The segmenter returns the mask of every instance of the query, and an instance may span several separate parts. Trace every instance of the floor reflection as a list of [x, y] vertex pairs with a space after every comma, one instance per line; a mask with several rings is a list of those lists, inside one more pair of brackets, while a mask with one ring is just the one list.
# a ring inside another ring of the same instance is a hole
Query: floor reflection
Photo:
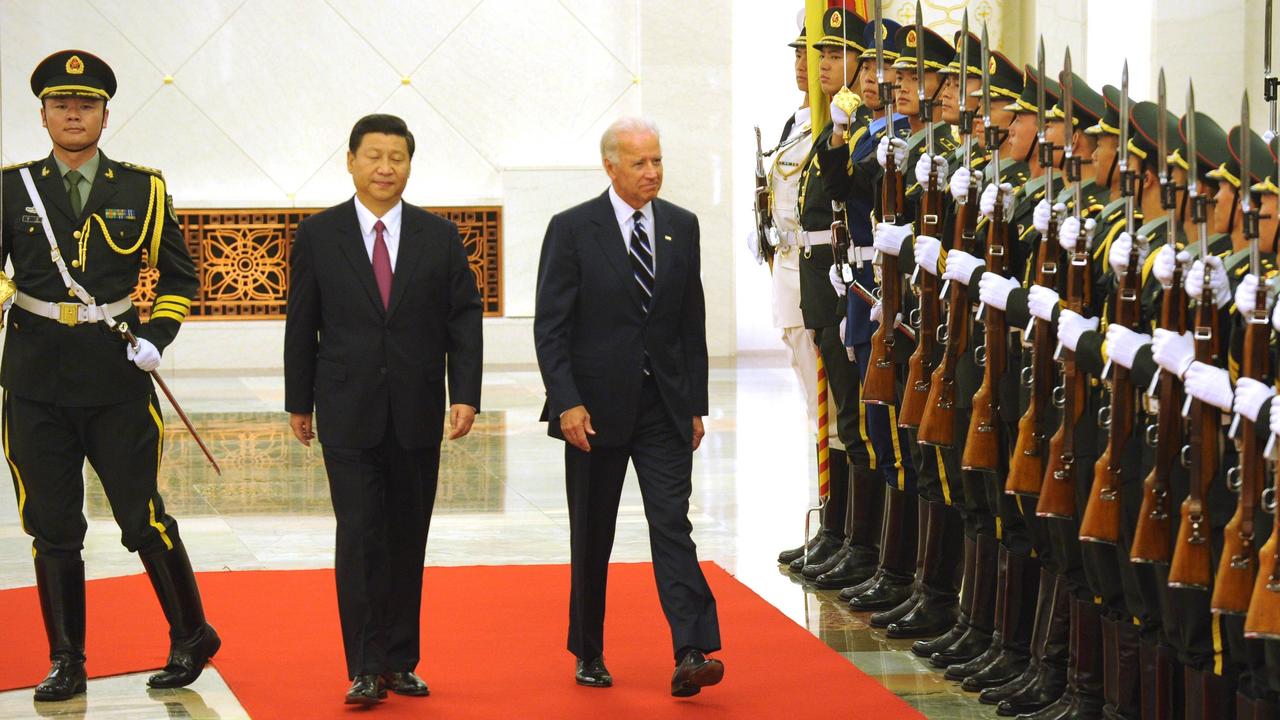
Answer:
[[[909, 652], [910, 642], [889, 640], [830, 592], [809, 590], [774, 562], [778, 550], [801, 543], [805, 513], [816, 493], [813, 440], [804, 426], [804, 410], [791, 372], [780, 355], [715, 362], [711, 375], [712, 414], [707, 421], [708, 434], [696, 458], [691, 514], [701, 558], [719, 563], [766, 600], [932, 718], [983, 718], [995, 715]], [[225, 470], [216, 476], [170, 410], [167, 414], [166, 451], [161, 482], [166, 504], [178, 519], [197, 570], [332, 567], [334, 526], [320, 450], [304, 448], [291, 437], [283, 411], [283, 382], [277, 375], [175, 374], [167, 380]], [[489, 369], [485, 381], [483, 411], [470, 437], [443, 445], [440, 487], [427, 558], [432, 565], [567, 563], [568, 533], [561, 444], [546, 437], [544, 424], [537, 421], [544, 393], [535, 368]], [[92, 681], [87, 700], [34, 709], [51, 717], [228, 718], [245, 716], [216, 673], [206, 673], [193, 692], [146, 693], [144, 675]], [[85, 508], [90, 521], [84, 556], [90, 578], [141, 572], [137, 559], [123, 550], [99, 483], [88, 482]], [[34, 583], [28, 540], [19, 529], [14, 495], [0, 492], [0, 589]], [[640, 495], [633, 478], [623, 491], [613, 561], [648, 561], [649, 543]], [[29, 689], [0, 694], [0, 717], [30, 717], [33, 713]], [[735, 630], [725, 627], [726, 643]], [[818, 678], [812, 691], [824, 691]]]

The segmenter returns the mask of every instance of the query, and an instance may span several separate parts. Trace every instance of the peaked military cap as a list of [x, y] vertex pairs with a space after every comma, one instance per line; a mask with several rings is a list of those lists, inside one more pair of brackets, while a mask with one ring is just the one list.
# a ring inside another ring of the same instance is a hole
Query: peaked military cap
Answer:
[[923, 27], [923, 39], [914, 24], [899, 27], [896, 38], [899, 56], [893, 67], [897, 69], [915, 70], [917, 62], [917, 43], [923, 50], [925, 72], [942, 70], [955, 54], [955, 48], [943, 37], [928, 27]]
[[[1197, 145], [1196, 150], [1200, 173], [1207, 175], [1208, 172], [1217, 168], [1229, 160], [1230, 154], [1226, 133], [1217, 122], [1207, 115], [1198, 111], [1195, 114], [1195, 123]], [[1189, 116], [1184, 116], [1179, 119], [1178, 128], [1180, 142], [1168, 160], [1185, 170], [1190, 170], [1186, 158], [1188, 154], [1186, 129]]]
[[[970, 77], [980, 77], [981, 71], [979, 64], [981, 60], [981, 39], [971, 31], [965, 40], [968, 54], [968, 70]], [[960, 74], [961, 46], [961, 34], [958, 30], [954, 36], [955, 52], [949, 64], [938, 72], [945, 74]]]
[[797, 38], [787, 45], [790, 47], [795, 48], [803, 48], [807, 47], [805, 13], [803, 9], [798, 11], [796, 20], [798, 28], [798, 34]]
[[1178, 117], [1166, 109], [1164, 118], [1159, 118], [1159, 108], [1157, 104], [1149, 101], [1143, 101], [1133, 105], [1131, 112], [1131, 126], [1133, 130], [1129, 145], [1129, 150], [1143, 160], [1155, 156], [1158, 151], [1159, 123], [1164, 122], [1166, 126], [1166, 141], [1170, 143], [1178, 143]]
[[[1037, 69], [1029, 64], [1024, 67], [1023, 84], [1021, 92], [1012, 103], [1006, 105], [1004, 109], [1015, 114], [1022, 113], [1036, 113], [1039, 109], [1037, 105], [1037, 90], [1041, 80]], [[1061, 94], [1061, 86], [1057, 81], [1051, 78], [1044, 78], [1045, 102], [1051, 107], [1058, 102]]]
[[[1242, 126], [1236, 126], [1228, 134], [1228, 145], [1229, 157], [1227, 161], [1207, 173], [1208, 178], [1227, 181], [1238, 190], [1245, 179], [1241, 163], [1242, 159], [1243, 131]], [[1260, 182], [1274, 171], [1275, 164], [1266, 142], [1256, 133], [1251, 130], [1247, 141], [1250, 142], [1250, 165], [1247, 182], [1251, 185]]]
[[[901, 27], [898, 23], [887, 19], [882, 21], [882, 40], [885, 62], [891, 63], [899, 59], [899, 48], [897, 44], [897, 34]], [[876, 24], [872, 21], [866, 23], [863, 38], [863, 44], [866, 48], [860, 57], [864, 60], [874, 60], [876, 54], [875, 37]]]
[[866, 21], [854, 11], [842, 8], [833, 8], [826, 11], [823, 23], [823, 36], [812, 46], [816, 48], [835, 47], [849, 48], [861, 54], [867, 49], [862, 45], [865, 29]]
[[95, 55], [81, 50], [71, 50], [59, 51], [47, 57], [38, 64], [32, 74], [30, 84], [33, 94], [38, 98], [65, 96], [85, 97], [109, 100], [115, 93], [117, 86], [115, 75], [107, 63]]
[[1262, 181], [1254, 185], [1251, 189], [1255, 192], [1274, 194], [1280, 195], [1280, 187], [1277, 187], [1275, 179], [1276, 175], [1277, 167], [1278, 144], [1280, 144], [1280, 136], [1278, 136], [1269, 143], [1267, 143], [1269, 153], [1268, 155], [1270, 166]]
[[[1073, 111], [1073, 121], [1077, 127], [1087, 128], [1098, 123], [1106, 111], [1106, 103], [1103, 97], [1089, 86], [1078, 74], [1072, 73]], [[1057, 100], [1046, 116], [1049, 120], [1065, 120], [1065, 113], [1061, 105], [1065, 89], [1060, 89]]]
[[[1105, 85], [1102, 93], [1105, 104], [1105, 112], [1099, 121], [1085, 130], [1086, 134], [1095, 135], [1105, 134], [1117, 136], [1121, 135], [1120, 116], [1120, 89], [1112, 85]], [[1132, 110], [1135, 104], [1131, 97], [1129, 101], [1130, 113], [1130, 127], [1132, 131]]]

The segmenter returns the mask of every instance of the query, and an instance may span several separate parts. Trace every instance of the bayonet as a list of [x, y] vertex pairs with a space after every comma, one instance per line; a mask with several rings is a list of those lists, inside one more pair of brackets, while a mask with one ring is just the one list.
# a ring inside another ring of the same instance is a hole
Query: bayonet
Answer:
[[1127, 59], [1123, 63], [1119, 108], [1120, 135], [1118, 167], [1123, 195], [1125, 199], [1126, 229], [1136, 247], [1140, 243], [1139, 238], [1135, 236], [1135, 188], [1134, 184], [1135, 174], [1129, 168], [1130, 153], [1128, 145], [1130, 140], [1129, 73]]
[[1273, 0], [1266, 0], [1265, 8], [1264, 31], [1264, 98], [1269, 104], [1269, 133], [1274, 137], [1277, 131], [1277, 100], [1280, 95], [1280, 81], [1272, 74], [1273, 6]]
[[999, 164], [1000, 164], [999, 152], [1000, 136], [999, 129], [993, 126], [991, 116], [990, 67], [990, 50], [988, 28], [984, 21], [981, 39], [981, 69], [982, 87], [981, 110], [983, 118], [984, 131], [987, 148], [991, 154], [992, 181], [996, 184], [997, 192], [1001, 181]]
[[1054, 170], [1053, 153], [1055, 148], [1048, 140], [1046, 134], [1046, 104], [1047, 100], [1045, 82], [1047, 78], [1045, 60], [1044, 38], [1041, 34], [1039, 39], [1037, 57], [1037, 139], [1040, 155], [1040, 163], [1047, 173], [1046, 184], [1046, 196], [1052, 205], [1053, 198], [1052, 194], [1054, 186]]
[[970, 61], [968, 44], [969, 30], [968, 13], [966, 8], [962, 17], [959, 84], [957, 98], [960, 120], [960, 130], [964, 137], [964, 163], [966, 168], [971, 168], [972, 140], [972, 116], [968, 108], [969, 100], [967, 87], [968, 75], [968, 66]]
[[932, 103], [926, 94], [924, 42], [925, 36], [925, 28], [921, 3], [917, 0], [916, 7], [915, 25], [917, 38], [916, 49], [918, 108], [921, 120], [924, 124], [926, 135], [926, 153], [931, 154], [935, 152], [932, 116]]
[[1262, 283], [1258, 235], [1258, 216], [1253, 209], [1250, 171], [1251, 151], [1251, 130], [1249, 114], [1250, 110], [1248, 90], [1242, 96], [1240, 134], [1240, 160], [1241, 206], [1244, 235], [1250, 246], [1251, 273]]

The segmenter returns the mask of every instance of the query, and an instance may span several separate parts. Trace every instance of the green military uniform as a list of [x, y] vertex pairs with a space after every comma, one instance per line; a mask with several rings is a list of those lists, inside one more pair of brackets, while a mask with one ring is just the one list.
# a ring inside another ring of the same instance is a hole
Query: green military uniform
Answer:
[[[161, 350], [173, 342], [199, 284], [160, 172], [112, 160], [100, 152], [73, 171], [55, 154], [43, 159], [4, 169], [1, 267], [6, 259], [13, 263], [17, 294], [9, 312], [0, 383], [4, 387], [3, 444], [18, 496], [18, 510], [23, 530], [33, 537], [37, 584], [42, 601], [54, 668], [36, 691], [36, 699], [62, 700], [84, 691], [84, 566], [80, 555], [87, 524], [82, 514], [83, 464], [87, 458], [100, 478], [126, 548], [139, 553], [170, 624], [172, 651], [166, 668], [148, 681], [154, 687], [178, 687], [193, 682], [220, 642], [206, 621], [176, 521], [166, 511], [156, 483], [163, 446], [163, 419], [149, 376], [126, 356], [126, 341], [102, 321], [104, 315], [126, 323], [141, 341]], [[76, 49], [54, 54], [35, 68], [30, 86], [51, 114], [73, 111], [85, 98], [105, 104], [115, 90], [115, 76], [103, 60]], [[130, 298], [145, 265], [159, 271], [150, 323], [140, 323]], [[69, 287], [80, 285], [91, 296], [91, 305]], [[70, 280], [65, 282], [55, 256], [62, 261]], [[58, 248], [52, 254], [46, 221]], [[70, 96], [71, 111], [56, 108]]]

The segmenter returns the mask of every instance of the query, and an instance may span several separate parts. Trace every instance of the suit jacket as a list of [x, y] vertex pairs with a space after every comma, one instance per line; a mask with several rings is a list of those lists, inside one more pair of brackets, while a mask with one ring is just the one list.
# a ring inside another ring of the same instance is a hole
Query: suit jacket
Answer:
[[480, 407], [482, 356], [482, 310], [479, 293], [455, 224], [410, 204], [404, 204], [400, 241], [389, 306], [384, 309], [358, 223], [353, 199], [303, 220], [296, 232], [292, 253], [284, 354], [287, 412], [315, 413], [320, 443], [345, 448], [377, 447], [391, 423], [401, 447], [424, 448], [440, 442], [443, 433], [446, 367], [450, 403]]
[[553, 216], [544, 239], [538, 273], [534, 329], [537, 357], [547, 395], [541, 419], [548, 422], [548, 435], [562, 439], [558, 416], [574, 406], [585, 405], [598, 435], [590, 439], [593, 445], [612, 446], [628, 443], [638, 417], [645, 353], [664, 402], [681, 433], [691, 440], [693, 417], [708, 415], [708, 363], [705, 333], [705, 306], [700, 274], [699, 224], [694, 214], [662, 199], [653, 200], [654, 228], [650, 231], [656, 262], [654, 295], [647, 318], [641, 304], [642, 293], [633, 276], [626, 245], [607, 192], [596, 198]]

